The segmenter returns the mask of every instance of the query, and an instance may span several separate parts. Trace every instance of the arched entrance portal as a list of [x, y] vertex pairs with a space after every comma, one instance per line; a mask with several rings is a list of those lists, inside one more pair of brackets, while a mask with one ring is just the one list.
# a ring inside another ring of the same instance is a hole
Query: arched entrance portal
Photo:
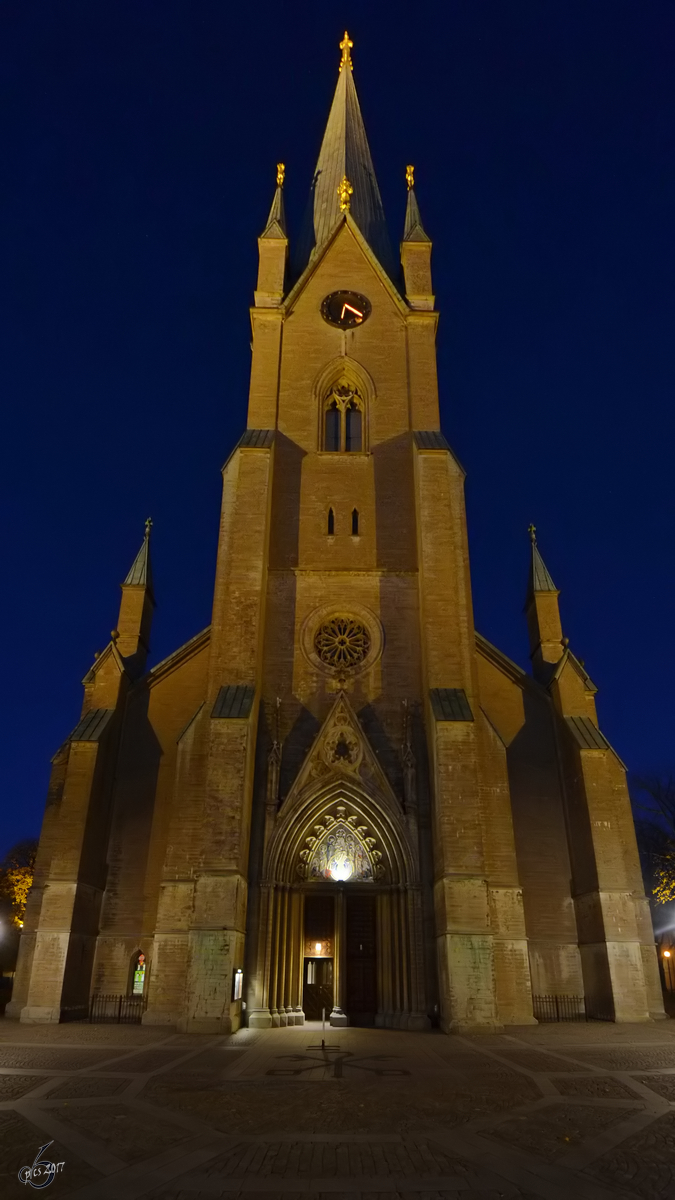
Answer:
[[304, 791], [283, 808], [266, 846], [264, 869], [249, 927], [256, 930], [249, 966], [249, 1025], [258, 1027], [294, 1025], [332, 1013], [335, 1024], [343, 1012], [351, 1023], [413, 1029], [428, 1028], [423, 982], [421, 893], [417, 863], [417, 835], [395, 799], [366, 790], [358, 781], [342, 777]]

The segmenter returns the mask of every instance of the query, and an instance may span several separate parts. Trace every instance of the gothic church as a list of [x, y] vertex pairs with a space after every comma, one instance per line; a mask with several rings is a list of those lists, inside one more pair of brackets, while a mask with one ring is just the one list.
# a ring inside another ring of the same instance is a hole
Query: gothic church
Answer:
[[595, 686], [561, 633], [558, 593], [533, 537], [526, 608], [533, 673], [524, 672], [474, 629], [461, 467], [439, 426], [431, 252], [408, 167], [407, 209], [398, 263], [394, 260], [355, 87], [350, 42], [345, 34], [337, 84], [312, 184], [312, 237], [291, 271], [283, 195], [283, 165], [259, 251], [247, 427], [223, 468], [223, 498], [211, 625], [150, 670], [146, 665], [154, 603], [149, 530], [123, 585], [117, 629], [85, 677], [81, 719], [55, 757], [9, 1016], [24, 1022], [54, 1022], [86, 1015], [92, 997], [141, 995], [143, 1023], [211, 1033], [302, 1024], [307, 1018], [421, 1031], [437, 1021], [446, 1032], [535, 1022], [542, 996], [566, 997], [595, 1017], [641, 1022], [663, 1015], [653, 933], [640, 873], [624, 766], [597, 726]]

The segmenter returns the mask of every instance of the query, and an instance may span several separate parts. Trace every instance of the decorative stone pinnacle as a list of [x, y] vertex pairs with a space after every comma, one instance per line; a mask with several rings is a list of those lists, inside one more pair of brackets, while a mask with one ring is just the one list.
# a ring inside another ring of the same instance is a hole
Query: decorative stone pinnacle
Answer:
[[285, 175], [285, 164], [281, 162], [277, 164], [277, 171], [276, 182], [279, 187], [283, 186]]
[[351, 184], [345, 175], [338, 186], [337, 191], [340, 201], [340, 211], [349, 211], [350, 207], [350, 198], [354, 190]]
[[532, 524], [529, 525], [528, 530], [532, 544], [536, 544], [536, 527]]
[[153, 523], [152, 518], [148, 517], [145, 522], [145, 537], [147, 541], [150, 536]]
[[408, 190], [412, 189], [414, 185], [414, 166], [410, 164], [406, 166], [406, 181]]
[[342, 52], [342, 56], [339, 68], [341, 72], [345, 65], [349, 66], [350, 70], [353, 70], [353, 65], [350, 53], [354, 43], [349, 37], [348, 33], [345, 29], [344, 38], [340, 44], [340, 48]]

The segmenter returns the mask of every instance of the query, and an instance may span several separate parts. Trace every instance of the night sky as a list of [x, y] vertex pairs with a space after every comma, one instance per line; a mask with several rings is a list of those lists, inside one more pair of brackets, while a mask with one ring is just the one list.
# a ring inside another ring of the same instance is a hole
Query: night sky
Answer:
[[633, 772], [657, 772], [674, 768], [672, 657], [675, 523], [673, 384], [675, 301], [675, 4], [594, 0], [446, 0], [442, 3], [228, 4], [220, 0], [4, 1], [0, 9], [0, 328], [3, 659], [0, 854], [18, 838], [39, 833], [50, 758], [80, 717], [82, 677], [116, 623], [121, 583], [141, 542], [145, 517], [152, 515], [156, 612], [151, 661], [158, 661], [209, 623], [223, 463], [246, 423], [250, 325], [259, 236], [271, 202], [278, 159], [287, 165], [286, 201], [292, 237], [299, 229], [336, 79], [343, 29], [354, 38], [355, 78], [394, 245], [400, 241], [405, 207], [405, 164], [413, 163], [424, 225], [434, 240], [432, 266], [440, 320], [438, 345], [443, 429], [465, 468], [476, 627], [522, 666], [529, 662], [523, 603], [528, 570], [530, 521], [561, 597], [563, 629], [598, 687], [600, 726]]

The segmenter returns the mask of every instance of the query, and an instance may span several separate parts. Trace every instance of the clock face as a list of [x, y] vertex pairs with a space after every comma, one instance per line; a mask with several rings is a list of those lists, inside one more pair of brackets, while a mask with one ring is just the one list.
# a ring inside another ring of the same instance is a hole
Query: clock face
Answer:
[[369, 316], [371, 312], [371, 304], [365, 296], [349, 291], [337, 291], [325, 297], [321, 306], [321, 313], [324, 319], [330, 324], [345, 329], [357, 327], [363, 323]]

